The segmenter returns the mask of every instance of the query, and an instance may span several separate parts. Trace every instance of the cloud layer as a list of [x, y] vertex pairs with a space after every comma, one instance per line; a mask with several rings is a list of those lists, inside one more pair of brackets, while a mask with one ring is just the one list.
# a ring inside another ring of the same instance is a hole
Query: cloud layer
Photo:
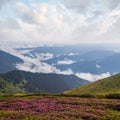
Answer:
[[73, 44], [82, 43], [120, 43], [119, 39], [120, 37], [120, 1], [118, 0], [75, 0], [77, 1], [71, 0], [52, 0], [46, 1], [40, 0], [39, 2], [36, 0], [28, 0], [30, 1], [24, 0], [1, 0], [0, 3], [0, 42], [4, 43], [7, 42], [30, 42], [49, 43], [47, 44], [54, 43]]
[[108, 72], [105, 73], [103, 73], [99, 75], [100, 74], [96, 74], [84, 73], [76, 73], [76, 77], [77, 76], [84, 79], [94, 82], [94, 81], [98, 80], [109, 77], [112, 75]]

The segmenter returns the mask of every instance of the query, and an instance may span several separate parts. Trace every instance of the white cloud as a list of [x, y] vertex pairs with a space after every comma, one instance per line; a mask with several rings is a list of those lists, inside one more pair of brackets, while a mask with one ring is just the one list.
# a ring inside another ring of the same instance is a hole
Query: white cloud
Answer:
[[75, 62], [75, 61], [70, 60], [66, 59], [59, 61], [57, 61], [58, 66], [59, 65], [66, 64], [71, 64]]
[[31, 0], [27, 2], [20, 0], [21, 1], [13, 0], [1, 0], [0, 3], [0, 38], [1, 38], [0, 42], [2, 43], [3, 41], [8, 42], [23, 42], [27, 41], [28, 43], [33, 42], [45, 43], [49, 44], [54, 43], [61, 44], [65, 44], [90, 43], [114, 43], [114, 40], [116, 43], [120, 43], [119, 39], [120, 35], [119, 36], [120, 29], [119, 25], [120, 13], [120, 1], [118, 0], [75, 0], [77, 1], [71, 0], [59, 0], [39, 1], [35, 1]]
[[101, 68], [100, 65], [96, 65], [96, 68], [99, 69]]
[[94, 82], [94, 81], [99, 80], [110, 76], [112, 75], [108, 72], [100, 74], [96, 74], [84, 73], [76, 73], [76, 77], [77, 76], [84, 79]]
[[56, 73], [59, 74], [64, 74], [69, 75], [74, 74], [72, 70], [70, 69], [68, 69], [64, 71], [60, 71], [60, 70]]
[[0, 9], [5, 7], [6, 5], [13, 4], [17, 1], [15, 0], [0, 0]]
[[20, 70], [28, 71], [32, 72], [43, 73], [54, 73], [61, 74], [65, 74], [70, 75], [68, 74], [73, 74], [73, 71], [70, 69], [62, 71], [61, 70], [56, 68], [55, 66], [47, 64], [47, 63], [42, 62], [38, 59], [32, 58], [34, 59], [26, 57], [26, 59], [24, 59], [24, 63], [22, 63], [16, 64], [16, 68], [18, 68]]
[[53, 66], [47, 64], [39, 61], [40, 60], [34, 59], [30, 59], [30, 60], [27, 61], [27, 60], [23, 62], [25, 63], [17, 64], [16, 67], [17, 68], [20, 70], [28, 71], [32, 72], [45, 73], [56, 73], [58, 71], [59, 73], [59, 70], [58, 70]]
[[[22, 3], [18, 3], [17, 6], [17, 10], [23, 15], [21, 16], [23, 20], [29, 23], [34, 24], [44, 24], [46, 20], [47, 17], [46, 16], [48, 12], [48, 4], [44, 3], [45, 4], [37, 4], [39, 5], [36, 4], [32, 6], [33, 8], [33, 9], [30, 7], [29, 7], [26, 5]], [[34, 8], [35, 6], [36, 8], [37, 9]]]
[[68, 56], [73, 56], [77, 54], [70, 52], [72, 53], [68, 53]]
[[106, 0], [101, 0], [103, 6], [104, 4], [105, 8], [106, 6], [111, 10], [115, 9], [115, 8], [120, 6], [120, 0], [108, 0], [110, 1]]
[[71, 0], [61, 0], [62, 3], [68, 8], [72, 10], [74, 10], [81, 13], [86, 13], [89, 9], [90, 8], [91, 8], [93, 4], [92, 5], [92, 0], [75, 0], [77, 1]]
[[34, 57], [39, 58], [40, 62], [42, 60], [47, 60], [53, 58], [53, 54], [49, 53], [39, 53], [38, 55], [38, 53], [34, 55], [36, 56]]

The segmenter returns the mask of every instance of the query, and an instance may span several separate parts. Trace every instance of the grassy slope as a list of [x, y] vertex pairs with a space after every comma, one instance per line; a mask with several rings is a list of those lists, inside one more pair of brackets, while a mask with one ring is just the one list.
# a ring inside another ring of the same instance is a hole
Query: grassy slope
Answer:
[[103, 95], [111, 93], [120, 93], [120, 74], [116, 74], [118, 75], [115, 75], [111, 77], [100, 80], [87, 85], [82, 85], [84, 86], [78, 87], [77, 88], [67, 91], [65, 91], [64, 94], [78, 95], [83, 94], [94, 94]]

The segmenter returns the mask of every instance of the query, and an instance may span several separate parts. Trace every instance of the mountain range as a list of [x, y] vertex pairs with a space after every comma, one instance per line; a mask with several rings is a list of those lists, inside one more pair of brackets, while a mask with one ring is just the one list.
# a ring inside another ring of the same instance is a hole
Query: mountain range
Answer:
[[[13, 91], [13, 93], [22, 92], [24, 91], [26, 93], [59, 93], [64, 91], [65, 90], [71, 89], [84, 84], [90, 83], [89, 81], [82, 79], [79, 78], [74, 75], [64, 75], [51, 73], [47, 74], [43, 73], [34, 73], [22, 71], [15, 71], [17, 70], [13, 71], [3, 74], [0, 75], [1, 77], [1, 82], [4, 87], [5, 88], [1, 87], [1, 92], [3, 89], [7, 89], [7, 85], [9, 90], [10, 86], [8, 85], [11, 85], [11, 87], [10, 91]], [[9, 83], [6, 85], [4, 84]], [[15, 89], [16, 87], [17, 91]], [[9, 91], [7, 90], [8, 92], [9, 94]], [[5, 93], [4, 91], [3, 93]]]
[[[120, 71], [120, 63], [119, 65], [120, 57], [120, 53], [118, 53], [112, 50], [108, 50], [104, 48], [101, 48], [101, 49], [94, 46], [92, 49], [92, 47], [76, 46], [72, 45], [74, 46], [45, 46], [28, 49], [30, 50], [28, 53], [24, 54], [26, 56], [33, 59], [39, 58], [40, 62], [53, 66], [58, 69], [62, 71], [67, 71], [69, 68], [74, 74], [79, 73], [87, 73], [100, 75], [100, 74], [109, 72], [111, 75], [115, 73], [119, 73]], [[52, 56], [45, 56], [46, 54], [50, 54]], [[41, 57], [43, 54], [43, 58]], [[25, 50], [27, 50], [26, 48]]]
[[[12, 70], [20, 70], [33, 72], [42, 73], [47, 73], [66, 74], [73, 74], [78, 76], [81, 78], [93, 81], [115, 74], [120, 72], [120, 62], [119, 64], [120, 58], [120, 53], [116, 52], [113, 50], [108, 50], [104, 48], [102, 48], [95, 46], [86, 46], [73, 45], [69, 46], [47, 46], [29, 47], [31, 48], [23, 47], [14, 49], [15, 53], [8, 50], [9, 53], [3, 52], [5, 51], [0, 51], [0, 59], [1, 57], [0, 64], [0, 73], [5, 73]], [[89, 74], [91, 78], [88, 78], [87, 74]], [[82, 72], [84, 75], [83, 77], [81, 74]], [[98, 78], [95, 77], [98, 76]]]
[[[119, 80], [120, 74], [104, 79], [96, 81], [97, 82], [90, 83], [89, 79], [86, 79], [87, 73], [92, 74], [99, 75], [107, 72], [111, 75], [115, 74], [120, 72], [120, 53], [115, 52], [111, 50], [107, 50], [103, 49], [100, 50], [96, 49], [95, 50], [91, 48], [83, 49], [84, 47], [78, 48], [80, 47], [70, 46], [65, 47], [63, 46], [55, 46], [57, 47], [49, 46], [41, 46], [43, 47], [27, 48], [19, 48], [15, 49], [18, 54], [19, 54], [19, 58], [16, 54], [11, 53], [11, 51], [8, 53], [4, 51], [0, 50], [0, 93], [55, 93], [59, 93], [65, 91], [64, 93], [71, 94], [103, 94], [110, 93], [114, 92], [119, 93], [120, 83], [119, 85]], [[82, 76], [77, 77], [75, 73], [86, 73], [83, 78]], [[50, 68], [51, 69], [50, 73], [44, 73], [42, 72]], [[70, 75], [65, 75], [67, 70], [71, 70], [72, 72], [68, 74]], [[27, 68], [26, 71], [21, 70], [21, 68]], [[34, 74], [33, 72], [26, 72], [32, 70], [34, 70]], [[69, 90], [69, 89], [73, 89], [74, 90]], [[59, 73], [55, 72], [58, 71]], [[101, 79], [100, 77], [97, 78]], [[83, 85], [86, 84], [88, 85]]]

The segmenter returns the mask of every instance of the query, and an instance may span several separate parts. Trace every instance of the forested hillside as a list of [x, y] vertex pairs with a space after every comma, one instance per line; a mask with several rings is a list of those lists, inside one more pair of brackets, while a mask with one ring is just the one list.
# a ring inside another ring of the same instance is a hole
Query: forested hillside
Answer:
[[73, 75], [69, 75], [53, 74], [38, 73], [34, 73], [22, 71], [13, 71], [9, 72], [5, 74], [1, 74], [1, 76], [4, 80], [5, 78], [5, 82], [10, 83], [14, 86], [20, 88], [22, 91], [22, 93], [24, 89], [26, 93], [56, 93], [63, 92], [65, 90], [71, 89], [81, 85], [89, 83], [89, 81], [82, 79], [79, 78]]

